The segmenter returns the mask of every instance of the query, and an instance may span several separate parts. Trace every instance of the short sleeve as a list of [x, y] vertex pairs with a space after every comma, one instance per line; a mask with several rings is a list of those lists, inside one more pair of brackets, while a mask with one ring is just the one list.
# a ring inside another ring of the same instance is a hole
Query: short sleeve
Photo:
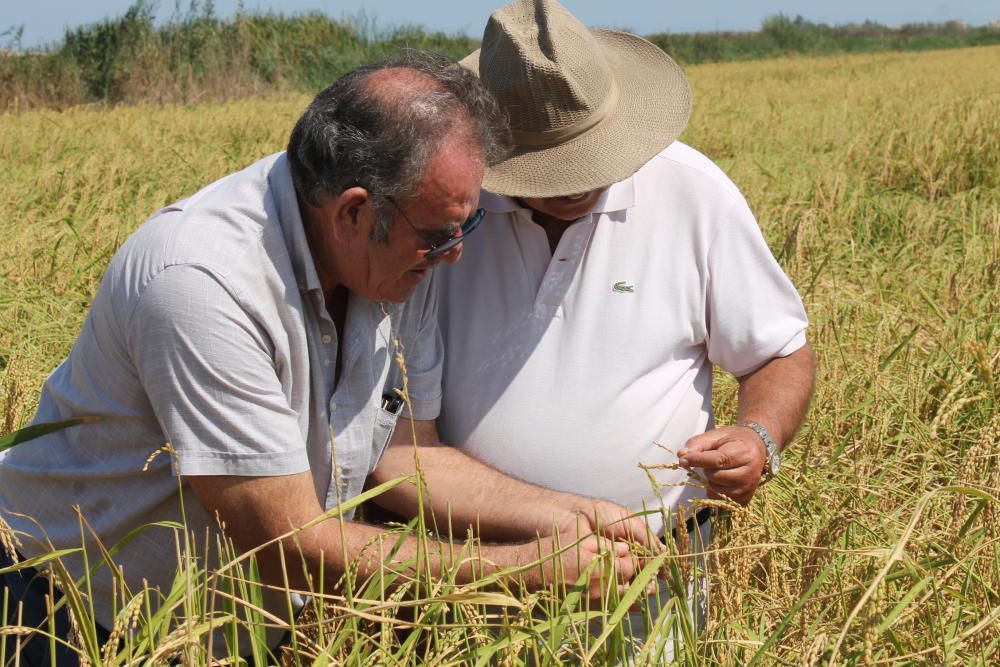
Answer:
[[709, 255], [707, 310], [708, 330], [708, 356], [712, 362], [738, 377], [752, 372], [771, 359], [788, 355], [805, 345], [805, 333], [808, 323], [802, 302], [796, 290], [771, 253], [749, 208], [742, 199], [734, 204], [712, 240]]
[[268, 476], [301, 473], [309, 468], [306, 446], [295, 413], [291, 409], [276, 372], [269, 338], [217, 279], [197, 266], [181, 265], [162, 270], [144, 290], [128, 322], [128, 343], [140, 380], [163, 431], [177, 455], [178, 473], [183, 476], [202, 475]]
[[[442, 399], [442, 373], [445, 350], [439, 328], [437, 313], [437, 290], [434, 286], [436, 271], [401, 309], [397, 327], [399, 340], [402, 344], [412, 416], [405, 407], [403, 414], [416, 420], [432, 420], [437, 418], [440, 412]], [[394, 359], [386, 391], [402, 386], [402, 371]]]

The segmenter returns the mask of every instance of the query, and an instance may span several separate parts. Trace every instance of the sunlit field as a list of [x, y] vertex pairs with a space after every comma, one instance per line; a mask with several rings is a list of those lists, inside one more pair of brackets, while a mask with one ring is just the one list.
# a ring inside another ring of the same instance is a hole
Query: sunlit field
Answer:
[[[653, 619], [666, 632], [636, 651], [635, 664], [644, 664], [670, 643], [678, 663], [712, 665], [921, 664], [996, 665], [1000, 659], [1000, 91], [1000, 46], [922, 53], [801, 58], [689, 67], [695, 110], [683, 139], [725, 168], [747, 197], [777, 258], [795, 282], [806, 304], [820, 369], [811, 415], [783, 460], [783, 474], [761, 490], [747, 510], [732, 509], [718, 524], [711, 555], [711, 613], [706, 630], [694, 635], [682, 604]], [[128, 234], [155, 210], [283, 146], [307, 96], [214, 105], [83, 108], [0, 116], [0, 433], [20, 428], [32, 417], [41, 384], [71, 346], [109, 259]], [[679, 545], [643, 571], [638, 587], [588, 612], [573, 589], [525, 595], [516, 587], [517, 575], [473, 586], [385, 576], [336, 586], [307, 609], [288, 649], [273, 658], [300, 664], [616, 664], [624, 655], [619, 620], [657, 568], [681, 589], [691, 565], [690, 545]], [[252, 566], [205, 573], [194, 561], [179, 562], [178, 585], [168, 605], [147, 609], [142, 591], [123, 592], [115, 645], [104, 648], [87, 639], [86, 582], [69, 582], [54, 560], [58, 585], [68, 590], [81, 632], [80, 650], [93, 663], [207, 664], [210, 629], [245, 627], [257, 638], [268, 620], [254, 608], [259, 595]], [[718, 421], [727, 424], [735, 414], [735, 382], [720, 375], [716, 390]], [[587, 634], [587, 618], [602, 616], [606, 644]], [[0, 642], [18, 642], [22, 628], [0, 630]], [[419, 520], [397, 530], [422, 534], [431, 528]], [[265, 658], [258, 642], [239, 651]], [[181, 530], [163, 549], [186, 544]]]

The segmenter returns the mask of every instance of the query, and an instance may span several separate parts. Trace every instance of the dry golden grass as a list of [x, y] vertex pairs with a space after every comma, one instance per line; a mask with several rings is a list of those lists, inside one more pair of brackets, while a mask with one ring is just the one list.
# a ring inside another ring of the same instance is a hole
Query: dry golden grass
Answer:
[[[788, 456], [784, 473], [719, 532], [711, 625], [682, 659], [701, 664], [995, 664], [1000, 651], [1000, 300], [1000, 107], [1000, 47], [939, 52], [784, 60], [691, 67], [696, 111], [683, 139], [720, 163], [746, 193], [778, 258], [800, 289], [810, 314], [821, 373], [811, 415]], [[33, 112], [2, 119], [0, 130], [0, 362], [4, 427], [16, 427], [30, 417], [41, 381], [69, 349], [111, 253], [150, 212], [282, 146], [306, 97], [192, 107], [144, 107]], [[465, 659], [467, 649], [493, 640], [469, 627], [429, 634], [421, 653], [394, 654], [441, 661]], [[734, 413], [734, 383], [719, 377], [717, 406], [722, 423]], [[499, 652], [511, 662], [547, 654]]]

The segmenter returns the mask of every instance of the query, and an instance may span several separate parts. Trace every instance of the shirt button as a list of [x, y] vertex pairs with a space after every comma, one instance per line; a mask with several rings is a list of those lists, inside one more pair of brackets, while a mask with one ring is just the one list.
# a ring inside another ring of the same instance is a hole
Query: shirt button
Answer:
[[330, 344], [333, 338], [329, 335], [327, 334], [322, 336], [322, 342], [325, 344]]
[[330, 359], [328, 358], [327, 358], [323, 360], [323, 363], [324, 367], [329, 367], [331, 363]]
[[335, 412], [337, 408], [337, 404], [336, 403], [331, 401], [329, 405], [329, 412], [333, 413], [334, 412]]

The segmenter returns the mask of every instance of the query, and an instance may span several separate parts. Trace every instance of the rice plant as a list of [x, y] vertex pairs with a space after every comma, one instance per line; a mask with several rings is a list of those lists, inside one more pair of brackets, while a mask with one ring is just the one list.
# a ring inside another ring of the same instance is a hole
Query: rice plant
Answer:
[[[706, 629], [697, 633], [684, 603], [651, 620], [663, 630], [656, 641], [629, 653], [621, 621], [639, 590], [610, 588], [606, 603], [590, 609], [574, 587], [525, 594], [514, 571], [461, 587], [451, 575], [427, 581], [417, 567], [387, 566], [370, 580], [314, 581], [312, 603], [295, 621], [286, 650], [268, 657], [262, 630], [279, 622], [260, 613], [261, 580], [252, 556], [218, 543], [222, 566], [206, 569], [201, 548], [180, 525], [170, 527], [179, 568], [172, 591], [120, 591], [114, 646], [95, 643], [85, 581], [71, 581], [59, 566], [59, 552], [46, 557], [81, 629], [75, 644], [91, 663], [210, 663], [216, 628], [231, 642], [232, 655], [293, 664], [616, 664], [626, 658], [645, 665], [670, 642], [678, 665], [995, 664], [1000, 650], [1000, 248], [998, 46], [950, 51], [783, 59], [689, 67], [696, 108], [683, 139], [716, 160], [742, 186], [779, 260], [799, 288], [811, 318], [810, 335], [821, 362], [812, 414], [790, 450], [781, 476], [762, 490], [747, 510], [732, 511], [719, 522], [710, 552], [711, 610]], [[70, 349], [110, 255], [149, 213], [285, 144], [287, 132], [308, 99], [295, 93], [277, 97], [218, 103], [31, 111], [3, 118], [0, 156], [0, 409], [3, 433], [23, 426], [33, 413], [41, 382]], [[659, 573], [681, 594], [694, 556], [678, 545], [642, 570], [640, 588]], [[715, 406], [721, 424], [735, 415], [735, 383], [719, 375]], [[379, 549], [388, 557], [399, 535], [426, 536], [433, 526], [417, 521], [395, 527]], [[113, 565], [114, 544], [87, 556], [92, 567]], [[478, 548], [465, 534], [450, 536], [455, 551]], [[4, 627], [0, 642], [17, 642], [24, 630]], [[589, 632], [594, 617], [603, 620], [601, 632]]]

